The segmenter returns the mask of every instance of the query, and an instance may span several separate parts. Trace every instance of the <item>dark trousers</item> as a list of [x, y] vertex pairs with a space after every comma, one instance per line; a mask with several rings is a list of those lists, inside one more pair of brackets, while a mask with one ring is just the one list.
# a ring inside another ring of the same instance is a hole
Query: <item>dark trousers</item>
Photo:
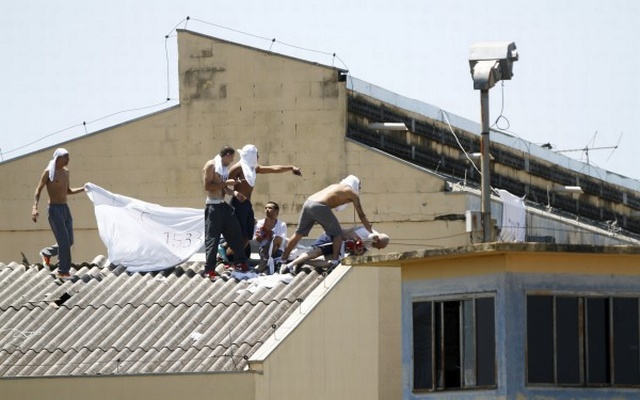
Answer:
[[234, 252], [236, 263], [245, 263], [247, 259], [243, 249], [243, 238], [240, 226], [238, 220], [234, 214], [234, 209], [228, 204], [223, 202], [219, 204], [207, 204], [205, 210], [205, 249], [206, 257], [205, 272], [215, 271], [217, 254], [221, 234]]
[[241, 202], [234, 197], [231, 202], [231, 206], [235, 209], [235, 215], [239, 222], [240, 228], [244, 239], [247, 241], [251, 240], [253, 237], [255, 226], [255, 217], [251, 202], [248, 200]]
[[[71, 262], [71, 247], [74, 243], [73, 228], [73, 220], [69, 208], [67, 204], [50, 204], [48, 208], [48, 220], [57, 242], [59, 263], [58, 268], [59, 272], [66, 273], [70, 272]], [[53, 245], [49, 249], [50, 255], [54, 256]]]

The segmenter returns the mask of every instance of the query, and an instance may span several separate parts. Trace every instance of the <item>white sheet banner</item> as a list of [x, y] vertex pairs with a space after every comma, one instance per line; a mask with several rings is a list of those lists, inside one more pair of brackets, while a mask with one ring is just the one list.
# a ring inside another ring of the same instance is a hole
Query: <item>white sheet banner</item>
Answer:
[[524, 199], [514, 195], [505, 190], [498, 190], [499, 195], [503, 203], [502, 218], [502, 225], [499, 240], [503, 242], [524, 242], [526, 239], [526, 210], [524, 202]]
[[172, 207], [165, 207], [112, 193], [92, 183], [87, 183], [85, 187], [87, 195], [94, 204], [99, 234], [108, 251], [108, 257], [111, 263], [125, 266], [129, 272], [145, 272], [162, 270], [179, 264], [187, 260], [201, 248], [204, 242], [204, 211], [199, 209]]

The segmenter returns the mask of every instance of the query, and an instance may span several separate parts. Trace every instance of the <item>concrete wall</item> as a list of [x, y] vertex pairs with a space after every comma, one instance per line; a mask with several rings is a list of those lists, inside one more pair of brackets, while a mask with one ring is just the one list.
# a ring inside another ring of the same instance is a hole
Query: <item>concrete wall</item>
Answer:
[[[256, 399], [397, 399], [401, 396], [400, 287], [400, 276], [398, 268], [350, 268], [334, 287], [314, 307], [305, 301], [297, 312], [305, 317], [288, 335], [283, 331], [274, 333], [277, 343], [274, 350], [267, 354], [260, 366], [261, 372], [256, 378]], [[337, 269], [328, 278], [335, 278], [339, 273]], [[255, 366], [255, 360], [249, 363]]]
[[2, 399], [21, 400], [69, 400], [80, 399], [103, 400], [123, 399], [184, 400], [195, 400], [213, 398], [220, 399], [253, 400], [255, 391], [254, 378], [254, 373], [226, 373], [210, 374], [115, 376], [87, 377], [31, 378], [0, 379], [0, 391]]

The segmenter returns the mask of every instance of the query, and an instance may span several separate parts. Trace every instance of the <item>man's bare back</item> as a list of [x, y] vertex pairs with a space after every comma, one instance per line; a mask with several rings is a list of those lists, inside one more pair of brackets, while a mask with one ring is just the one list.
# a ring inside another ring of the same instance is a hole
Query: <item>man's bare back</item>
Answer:
[[351, 188], [343, 184], [333, 184], [310, 196], [309, 200], [324, 204], [332, 208], [334, 208], [350, 202], [354, 202], [358, 197], [351, 189]]

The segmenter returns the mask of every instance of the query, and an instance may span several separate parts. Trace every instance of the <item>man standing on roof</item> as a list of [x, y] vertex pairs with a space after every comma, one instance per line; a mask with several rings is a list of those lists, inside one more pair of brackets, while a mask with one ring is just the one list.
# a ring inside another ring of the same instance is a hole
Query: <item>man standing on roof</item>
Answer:
[[54, 151], [53, 157], [43, 172], [34, 194], [34, 204], [32, 210], [32, 220], [36, 223], [39, 216], [38, 203], [42, 190], [45, 186], [49, 197], [48, 208], [48, 220], [56, 241], [55, 245], [47, 247], [40, 252], [45, 266], [49, 267], [51, 257], [58, 256], [59, 262], [57, 275], [58, 279], [70, 279], [71, 247], [74, 242], [72, 217], [67, 202], [67, 195], [75, 194], [85, 191], [84, 187], [70, 188], [70, 174], [67, 167], [70, 159], [68, 151], [63, 148], [59, 148]]
[[255, 184], [256, 174], [279, 173], [290, 171], [295, 175], [301, 176], [300, 168], [293, 165], [271, 165], [265, 166], [257, 164], [259, 156], [256, 146], [247, 143], [240, 151], [240, 161], [231, 166], [229, 170], [229, 178], [238, 182], [235, 186], [236, 190], [243, 195], [244, 199], [241, 197], [233, 197], [231, 204], [235, 209], [235, 212], [241, 227], [244, 244], [243, 248], [248, 250], [249, 241], [252, 239], [256, 222], [251, 202], [251, 197]]
[[338, 220], [332, 210], [340, 211], [347, 207], [349, 203], [353, 203], [359, 218], [367, 231], [373, 233], [372, 227], [367, 218], [362, 208], [359, 197], [360, 183], [359, 179], [353, 175], [349, 175], [339, 183], [333, 184], [310, 196], [304, 203], [297, 228], [294, 234], [289, 240], [281, 259], [286, 262], [290, 254], [302, 237], [306, 237], [316, 222], [320, 224], [332, 239], [332, 253], [331, 260], [334, 267], [339, 263], [339, 256], [342, 243], [342, 230]]
[[244, 195], [238, 191], [229, 187], [239, 183], [235, 180], [229, 178], [229, 165], [233, 162], [235, 151], [231, 146], [224, 146], [216, 157], [206, 163], [203, 168], [203, 185], [207, 195], [205, 213], [205, 246], [206, 258], [204, 274], [213, 280], [216, 276], [215, 272], [218, 247], [221, 233], [227, 242], [237, 255], [235, 259], [235, 269], [242, 272], [248, 271], [247, 258], [244, 253], [243, 248], [242, 233], [237, 219], [234, 215], [234, 209], [225, 200], [225, 195], [230, 195], [241, 201], [245, 200]]

